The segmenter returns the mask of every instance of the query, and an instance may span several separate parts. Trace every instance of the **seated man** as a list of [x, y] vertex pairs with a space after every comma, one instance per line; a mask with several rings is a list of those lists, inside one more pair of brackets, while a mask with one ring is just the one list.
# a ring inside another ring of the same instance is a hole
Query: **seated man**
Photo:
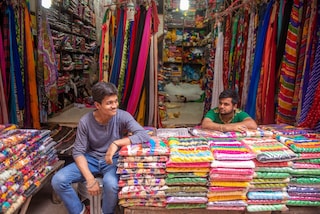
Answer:
[[257, 129], [257, 125], [255, 121], [245, 112], [237, 108], [237, 105], [239, 101], [239, 97], [236, 91], [229, 89], [225, 89], [219, 96], [219, 106], [212, 109], [207, 112], [203, 120], [201, 125], [203, 129], [207, 129], [219, 131], [224, 132], [235, 131], [239, 132], [243, 132], [249, 129], [253, 130]]
[[[119, 177], [116, 173], [120, 147], [127, 145], [140, 143], [149, 141], [150, 137], [141, 125], [127, 112], [118, 108], [118, 92], [116, 87], [112, 83], [98, 82], [92, 87], [92, 96], [96, 108], [92, 111], [84, 115], [80, 120], [78, 125], [76, 138], [74, 143], [73, 154], [74, 162], [59, 170], [52, 178], [52, 187], [63, 202], [67, 209], [69, 214], [82, 214], [87, 212], [84, 206], [80, 200], [77, 193], [70, 184], [78, 182], [86, 181], [87, 192], [91, 195], [97, 195], [101, 193], [99, 183], [95, 178], [96, 174], [103, 174], [103, 186], [102, 213], [106, 214], [113, 213], [118, 201], [118, 181]], [[129, 132], [133, 134], [129, 136], [125, 134]]]

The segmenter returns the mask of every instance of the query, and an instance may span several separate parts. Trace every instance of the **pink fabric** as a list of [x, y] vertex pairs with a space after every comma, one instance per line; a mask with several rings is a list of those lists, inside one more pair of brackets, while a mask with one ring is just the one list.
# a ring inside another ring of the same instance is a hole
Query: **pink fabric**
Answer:
[[146, 17], [144, 31], [142, 39], [142, 41], [139, 54], [138, 62], [136, 70], [136, 74], [134, 80], [132, 89], [128, 103], [127, 111], [133, 115], [135, 114], [139, 100], [141, 100], [139, 98], [141, 93], [144, 79], [146, 66], [148, 57], [150, 41], [151, 25], [151, 9], [149, 6]]

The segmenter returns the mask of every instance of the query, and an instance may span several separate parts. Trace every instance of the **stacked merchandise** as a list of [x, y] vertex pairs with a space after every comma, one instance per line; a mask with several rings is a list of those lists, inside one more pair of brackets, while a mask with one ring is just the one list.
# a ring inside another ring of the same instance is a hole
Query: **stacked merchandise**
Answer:
[[144, 143], [125, 146], [121, 148], [119, 152], [120, 156], [118, 160], [118, 168], [117, 172], [120, 176], [119, 184], [120, 190], [118, 195], [119, 199], [119, 205], [124, 207], [135, 206], [162, 207], [166, 207], [165, 192], [166, 187], [165, 182], [165, 178], [166, 174], [165, 169], [169, 154], [169, 148], [160, 138], [152, 137], [149, 141]]
[[166, 170], [168, 174], [166, 180], [168, 187], [166, 191], [167, 201], [167, 209], [173, 209], [184, 208], [188, 209], [197, 208], [206, 208], [207, 200], [207, 194], [208, 190], [207, 185], [207, 178], [213, 157], [208, 145], [206, 138], [196, 138], [188, 137], [184, 138], [169, 138], [168, 142], [170, 149], [170, 156], [166, 166]]
[[285, 146], [273, 138], [245, 138], [241, 140], [248, 145], [256, 155], [255, 165], [256, 165], [254, 178], [251, 183], [247, 194], [248, 202], [247, 210], [250, 212], [263, 211], [287, 211], [286, 202], [288, 198], [287, 187], [290, 180], [291, 165], [290, 161], [296, 159], [297, 155]]
[[54, 147], [56, 143], [50, 136], [50, 130], [19, 129], [14, 125], [5, 126], [0, 125], [0, 192], [1, 196], [0, 201], [0, 213], [14, 213], [23, 203], [36, 189], [41, 184], [41, 180], [48, 174], [52, 167], [58, 160]]
[[288, 189], [289, 199], [286, 205], [297, 206], [320, 206], [320, 144], [320, 140], [309, 134], [309, 137], [301, 135], [284, 136], [278, 135], [276, 138], [292, 150], [298, 155], [298, 159], [293, 161], [292, 169], [291, 174], [291, 178]]
[[219, 138], [215, 138], [208, 141], [214, 157], [214, 161], [212, 162], [209, 177], [210, 188], [209, 186], [207, 209], [214, 210], [245, 210], [247, 205], [246, 198], [247, 190], [253, 178], [255, 163], [251, 160], [255, 158], [255, 156], [249, 148], [243, 143], [231, 138], [227, 139]]

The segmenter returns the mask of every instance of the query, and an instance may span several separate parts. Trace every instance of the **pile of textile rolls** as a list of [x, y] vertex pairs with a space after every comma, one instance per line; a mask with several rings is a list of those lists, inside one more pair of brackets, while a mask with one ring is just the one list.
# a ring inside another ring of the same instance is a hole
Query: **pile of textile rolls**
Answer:
[[165, 182], [166, 173], [165, 169], [169, 154], [169, 148], [160, 138], [152, 137], [149, 141], [141, 144], [134, 144], [122, 147], [119, 152], [118, 166], [117, 173], [120, 176], [119, 183], [120, 190], [118, 196], [120, 205], [124, 207], [136, 206], [157, 207], [165, 207], [166, 205], [165, 191], [166, 187]]
[[210, 168], [210, 163], [214, 160], [207, 141], [205, 138], [189, 137], [191, 138], [168, 138], [168, 143], [170, 150], [170, 155], [166, 167], [167, 175], [166, 182], [168, 189], [166, 190], [167, 204], [166, 208], [171, 209], [179, 209], [206, 208], [208, 187], [207, 186], [208, 179], [207, 178]]
[[50, 130], [19, 129], [16, 125], [0, 125], [0, 206], [0, 213], [14, 213], [24, 202], [36, 189], [41, 183], [41, 179], [45, 177], [52, 169], [52, 167], [58, 160], [54, 147], [56, 143], [50, 136]]
[[214, 210], [237, 210], [241, 211], [246, 209], [247, 204], [246, 199], [247, 190], [253, 178], [254, 171], [253, 169], [255, 166], [252, 160], [256, 157], [249, 148], [243, 143], [235, 139], [229, 138], [215, 138], [208, 141], [215, 160], [212, 162], [209, 177], [209, 188], [207, 209]]
[[298, 155], [297, 159], [293, 161], [291, 176], [292, 177], [288, 188], [289, 199], [287, 204], [293, 206], [320, 206], [320, 142], [319, 138], [316, 138], [317, 136], [310, 134], [306, 134], [302, 135], [291, 135], [282, 136], [280, 135], [276, 136], [277, 139], [288, 147]]
[[273, 138], [266, 137], [264, 138], [246, 138], [242, 139], [252, 150], [256, 154], [255, 165], [255, 175], [250, 185], [250, 188], [247, 195], [248, 201], [247, 211], [251, 212], [264, 211], [287, 211], [286, 203], [288, 198], [287, 187], [290, 180], [291, 160], [296, 159], [296, 154], [294, 153], [284, 145]]

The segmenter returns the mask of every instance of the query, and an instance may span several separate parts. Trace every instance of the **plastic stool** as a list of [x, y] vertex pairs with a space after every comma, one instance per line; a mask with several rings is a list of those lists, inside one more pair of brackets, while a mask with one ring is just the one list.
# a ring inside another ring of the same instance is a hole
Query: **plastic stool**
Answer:
[[[89, 195], [87, 191], [86, 184], [86, 182], [79, 182], [78, 185], [78, 193], [81, 197], [81, 200], [89, 199], [90, 203], [90, 214], [100, 214], [102, 213], [101, 204], [101, 199], [102, 193], [98, 195], [94, 196]], [[102, 187], [103, 185], [102, 178], [96, 178], [99, 183], [101, 189], [103, 189]]]

